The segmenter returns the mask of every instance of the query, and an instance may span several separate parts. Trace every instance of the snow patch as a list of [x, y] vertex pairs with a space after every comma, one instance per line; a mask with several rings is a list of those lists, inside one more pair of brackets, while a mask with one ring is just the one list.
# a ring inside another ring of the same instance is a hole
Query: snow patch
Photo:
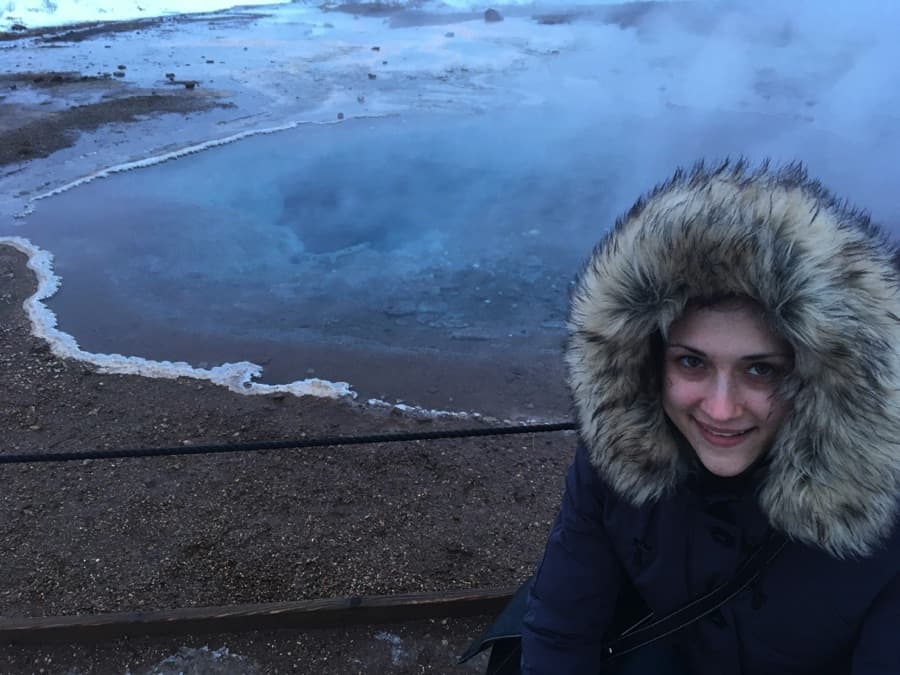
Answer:
[[6, 29], [18, 23], [28, 28], [39, 28], [98, 21], [121, 21], [178, 14], [202, 13], [242, 6], [274, 5], [286, 3], [292, 0], [242, 0], [238, 3], [229, 3], [218, 0], [135, 0], [8, 0], [0, 6], [0, 29]]
[[[7, 0], [0, 7], [0, 30], [8, 30], [14, 25], [18, 24], [30, 29], [50, 27], [89, 22], [123, 21], [180, 14], [206, 13], [240, 7], [288, 4], [295, 0], [241, 0], [237, 3], [218, 0], [98, 0]], [[541, 0], [539, 4], [533, 0], [502, 0], [494, 4], [497, 8], [536, 5], [540, 4], [542, 8], [623, 4], [642, 0]], [[491, 4], [480, 0], [425, 0], [429, 10], [439, 11], [443, 8], [455, 11], [482, 11]], [[423, 0], [338, 0], [327, 3], [329, 7], [339, 7], [344, 4], [365, 5], [387, 4], [398, 9], [408, 8], [423, 9]], [[310, 0], [307, 4], [318, 7], [321, 3]], [[685, 0], [662, 0], [672, 2]]]
[[387, 632], [379, 632], [375, 634], [375, 639], [386, 642], [390, 645], [391, 653], [391, 659], [392, 665], [397, 666], [402, 665], [409, 655], [407, 650], [404, 648], [402, 638], [395, 634]]
[[258, 664], [246, 657], [231, 653], [226, 646], [212, 651], [207, 645], [198, 649], [184, 646], [180, 648], [177, 653], [165, 658], [150, 669], [150, 675], [186, 675], [192, 673], [203, 673], [209, 675], [228, 675], [232, 673], [241, 673], [245, 675], [256, 675], [261, 672]]

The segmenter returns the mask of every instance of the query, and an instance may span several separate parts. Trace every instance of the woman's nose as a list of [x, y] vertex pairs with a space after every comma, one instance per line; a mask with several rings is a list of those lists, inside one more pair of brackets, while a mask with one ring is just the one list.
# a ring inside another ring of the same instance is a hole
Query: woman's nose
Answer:
[[710, 420], [716, 420], [725, 421], [733, 419], [740, 415], [740, 407], [738, 394], [733, 383], [726, 377], [716, 377], [711, 382], [705, 398], [701, 407]]

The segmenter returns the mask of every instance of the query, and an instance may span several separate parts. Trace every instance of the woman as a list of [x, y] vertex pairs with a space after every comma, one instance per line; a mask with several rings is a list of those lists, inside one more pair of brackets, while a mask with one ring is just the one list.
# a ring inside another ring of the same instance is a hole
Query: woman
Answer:
[[900, 528], [897, 523], [900, 480], [900, 281], [892, 248], [862, 214], [837, 201], [795, 165], [774, 173], [765, 166], [753, 173], [742, 163], [678, 174], [638, 202], [596, 249], [580, 276], [572, 302], [567, 359], [582, 441], [567, 477], [562, 506], [528, 596], [522, 644], [522, 670], [527, 673], [628, 673], [627, 659], [604, 661], [601, 645], [614, 636], [623, 600], [631, 590], [659, 618], [734, 577], [739, 566], [775, 531], [789, 541], [746, 591], [668, 639], [635, 654], [658, 661], [640, 673], [684, 672], [693, 675], [900, 674]]

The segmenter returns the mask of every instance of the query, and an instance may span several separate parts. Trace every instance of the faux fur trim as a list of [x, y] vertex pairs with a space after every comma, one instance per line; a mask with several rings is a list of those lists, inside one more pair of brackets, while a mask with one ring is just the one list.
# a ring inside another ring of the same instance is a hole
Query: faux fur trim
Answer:
[[583, 441], [587, 444], [595, 467], [616, 492], [637, 506], [660, 498], [679, 485], [687, 469], [661, 405], [659, 363], [653, 363], [651, 343], [661, 338], [692, 297], [737, 293], [757, 299], [766, 309], [775, 329], [793, 345], [796, 364], [783, 389], [794, 410], [774, 441], [767, 472], [758, 497], [770, 523], [793, 538], [821, 548], [838, 557], [870, 555], [891, 532], [897, 516], [900, 487], [900, 281], [892, 247], [866, 215], [837, 200], [795, 164], [776, 171], [765, 165], [753, 171], [742, 161], [708, 169], [702, 163], [689, 172], [680, 171], [637, 202], [600, 243], [579, 276], [572, 296], [566, 359]]

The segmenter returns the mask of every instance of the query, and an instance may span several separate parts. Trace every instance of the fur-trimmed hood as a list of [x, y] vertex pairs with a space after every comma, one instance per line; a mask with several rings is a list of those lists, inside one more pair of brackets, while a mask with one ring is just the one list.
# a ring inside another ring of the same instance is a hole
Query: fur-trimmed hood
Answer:
[[866, 215], [835, 199], [797, 164], [774, 172], [765, 165], [753, 172], [740, 162], [709, 169], [700, 164], [692, 172], [680, 172], [637, 202], [600, 243], [579, 276], [572, 299], [566, 360], [582, 438], [600, 475], [621, 496], [637, 506], [661, 498], [682, 482], [688, 468], [662, 407], [659, 365], [652, 349], [692, 298], [736, 294], [752, 297], [764, 307], [775, 330], [793, 346], [796, 362], [783, 388], [794, 409], [774, 440], [759, 493], [759, 503], [773, 526], [794, 538], [840, 557], [870, 554], [891, 532], [897, 518], [900, 483], [900, 281], [893, 248]]

